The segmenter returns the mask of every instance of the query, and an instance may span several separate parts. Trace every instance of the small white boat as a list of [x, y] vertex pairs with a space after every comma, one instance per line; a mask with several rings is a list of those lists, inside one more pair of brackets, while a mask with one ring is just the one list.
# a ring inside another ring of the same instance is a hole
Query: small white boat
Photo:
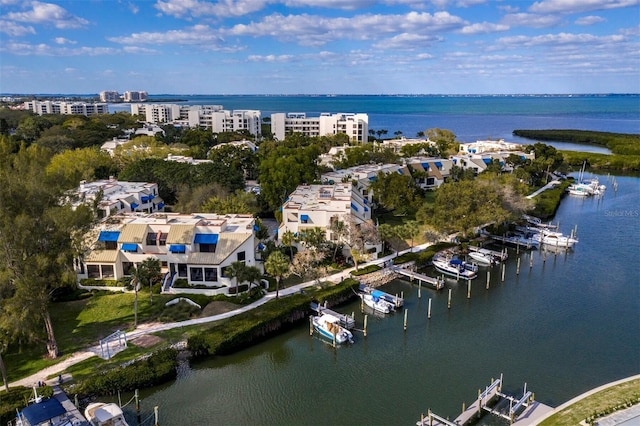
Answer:
[[116, 403], [107, 403], [97, 402], [88, 405], [84, 413], [87, 420], [94, 426], [129, 426], [124, 417], [122, 409]]
[[370, 294], [360, 293], [363, 303], [371, 308], [375, 311], [386, 314], [393, 312], [395, 308], [392, 303], [386, 301], [381, 298], [380, 295], [376, 294], [377, 290], [375, 290]]
[[473, 279], [477, 277], [478, 266], [474, 264], [468, 263], [458, 259], [452, 259], [434, 258], [432, 262], [434, 267], [439, 271], [443, 273], [457, 278], [468, 279]]
[[472, 251], [468, 253], [468, 256], [475, 261], [479, 265], [486, 266], [490, 266], [495, 263], [494, 260], [491, 255], [487, 254], [477, 251]]
[[340, 326], [340, 322], [338, 318], [332, 315], [326, 313], [319, 316], [315, 316], [312, 321], [314, 329], [324, 337], [333, 341], [335, 337], [336, 344], [353, 343], [353, 336], [350, 331]]
[[540, 243], [550, 247], [567, 248], [572, 248], [578, 241], [576, 238], [564, 236], [562, 233], [556, 232], [543, 231], [533, 236], [535, 237]]

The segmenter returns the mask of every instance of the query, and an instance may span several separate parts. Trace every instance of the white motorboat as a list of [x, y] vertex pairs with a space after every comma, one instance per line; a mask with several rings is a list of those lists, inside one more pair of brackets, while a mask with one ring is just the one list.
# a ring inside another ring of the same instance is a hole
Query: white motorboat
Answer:
[[375, 294], [381, 292], [375, 290], [370, 294], [360, 293], [363, 303], [371, 308], [375, 311], [386, 314], [393, 312], [395, 308], [392, 303], [386, 301], [381, 298], [379, 294]]
[[326, 313], [319, 316], [315, 316], [312, 321], [314, 329], [324, 337], [329, 339], [332, 341], [335, 339], [336, 344], [353, 343], [353, 336], [350, 331], [340, 326], [340, 322], [338, 318], [332, 315]]
[[439, 271], [443, 273], [457, 278], [468, 279], [473, 279], [477, 277], [478, 265], [465, 262], [458, 259], [452, 259], [434, 258], [432, 262], [434, 267]]
[[562, 233], [556, 232], [545, 231], [541, 231], [540, 233], [534, 234], [534, 238], [536, 238], [540, 243], [550, 247], [567, 248], [571, 248], [578, 242], [577, 238], [564, 236]]
[[129, 426], [124, 417], [122, 409], [116, 403], [107, 403], [98, 402], [89, 404], [85, 410], [85, 418], [94, 426]]
[[485, 266], [490, 266], [495, 263], [493, 258], [491, 255], [477, 251], [472, 251], [468, 253], [468, 256], [475, 261], [478, 265]]

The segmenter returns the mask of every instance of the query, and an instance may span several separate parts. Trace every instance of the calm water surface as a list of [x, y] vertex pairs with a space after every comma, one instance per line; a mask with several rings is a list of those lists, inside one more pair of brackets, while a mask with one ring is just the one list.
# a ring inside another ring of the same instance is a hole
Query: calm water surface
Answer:
[[[504, 373], [506, 391], [518, 392], [526, 381], [538, 400], [554, 407], [595, 386], [640, 373], [640, 177], [616, 177], [619, 192], [615, 193], [605, 175], [599, 179], [610, 187], [601, 199], [565, 197], [555, 219], [566, 234], [577, 224], [580, 241], [573, 252], [548, 257], [543, 265], [541, 252], [533, 252], [534, 266], [529, 270], [529, 254], [522, 254], [522, 272], [516, 277], [516, 253], [511, 250], [504, 283], [500, 282], [500, 268], [491, 269], [490, 290], [486, 290], [486, 268], [473, 283], [471, 299], [467, 299], [466, 283], [446, 282], [453, 291], [452, 310], [447, 310], [447, 291], [422, 290], [422, 299], [417, 298], [417, 287], [403, 281], [394, 281], [384, 288], [391, 293], [404, 292], [408, 314], [408, 330], [404, 333], [402, 312], [382, 318], [370, 317], [367, 338], [357, 332], [355, 345], [334, 349], [323, 341], [309, 336], [308, 324], [232, 356], [218, 358], [185, 370], [180, 379], [168, 386], [148, 391], [142, 403], [147, 410], [159, 404], [161, 425], [255, 424], [266, 425], [334, 424], [339, 425], [414, 424], [429, 407], [442, 416], [456, 417], [463, 401], [470, 403], [491, 378]], [[345, 313], [355, 312], [359, 325], [363, 320], [356, 302], [338, 308]], [[433, 298], [432, 320], [427, 319], [428, 298]]]

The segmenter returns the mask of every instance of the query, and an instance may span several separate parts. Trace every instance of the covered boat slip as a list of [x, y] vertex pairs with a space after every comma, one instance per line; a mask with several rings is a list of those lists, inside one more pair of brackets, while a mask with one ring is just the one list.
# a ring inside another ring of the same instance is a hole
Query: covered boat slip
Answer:
[[360, 283], [359, 287], [359, 291], [366, 294], [371, 294], [371, 295], [387, 302], [392, 303], [396, 307], [402, 307], [404, 304], [404, 300], [402, 297], [398, 297], [398, 295], [392, 295], [388, 293], [373, 288]]

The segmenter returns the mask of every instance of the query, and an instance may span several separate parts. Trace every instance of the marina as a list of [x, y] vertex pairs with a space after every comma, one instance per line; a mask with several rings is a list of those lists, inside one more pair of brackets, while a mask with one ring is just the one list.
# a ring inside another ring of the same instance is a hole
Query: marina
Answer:
[[[404, 306], [404, 299], [401, 295], [400, 298], [397, 293], [395, 295], [382, 291], [378, 290], [376, 293], [377, 297], [383, 300], [392, 304], [397, 308]], [[359, 288], [359, 292], [366, 294], [372, 294], [376, 289], [360, 283]]]
[[310, 305], [311, 310], [319, 315], [328, 314], [334, 317], [338, 318], [340, 325], [345, 328], [349, 330], [353, 329], [355, 326], [355, 321], [353, 313], [351, 316], [334, 311], [326, 307], [326, 301], [323, 306], [316, 302], [312, 302]]

